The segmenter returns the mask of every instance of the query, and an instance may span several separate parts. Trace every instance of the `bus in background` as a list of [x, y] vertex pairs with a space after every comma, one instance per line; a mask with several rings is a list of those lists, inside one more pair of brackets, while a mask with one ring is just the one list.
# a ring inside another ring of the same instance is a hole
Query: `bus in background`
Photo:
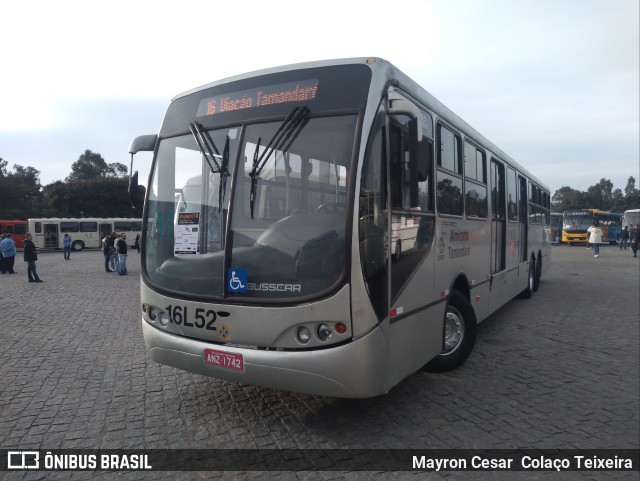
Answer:
[[23, 243], [27, 229], [27, 221], [23, 220], [4, 220], [0, 219], [0, 233], [8, 232], [12, 234], [12, 238], [17, 248], [23, 248]]
[[563, 221], [562, 241], [571, 244], [586, 244], [588, 241], [588, 228], [598, 222], [602, 232], [602, 243], [616, 244], [621, 231], [621, 226], [622, 214], [602, 211], [595, 209], [582, 209], [580, 210], [568, 211], [564, 212]]
[[[192, 372], [242, 383], [335, 397], [365, 398], [384, 394], [416, 370], [445, 371], [461, 366], [473, 349], [477, 324], [516, 296], [532, 297], [550, 263], [550, 193], [543, 183], [390, 63], [374, 57], [305, 63], [236, 76], [176, 95], [169, 106], [159, 133], [137, 137], [130, 143], [129, 154], [154, 152], [144, 207], [141, 270], [141, 325], [150, 360]], [[136, 174], [131, 174], [130, 193], [136, 192]]]
[[40, 249], [63, 249], [63, 236], [68, 233], [72, 240], [72, 250], [79, 251], [85, 248], [101, 248], [101, 241], [106, 234], [114, 232], [127, 234], [127, 238], [132, 242], [142, 230], [142, 220], [127, 218], [33, 218], [28, 220], [28, 230], [33, 236], [33, 243]]
[[628, 229], [632, 225], [636, 226], [640, 225], [640, 209], [630, 209], [632, 210], [627, 210], [623, 213], [622, 222], [622, 228], [627, 227]]

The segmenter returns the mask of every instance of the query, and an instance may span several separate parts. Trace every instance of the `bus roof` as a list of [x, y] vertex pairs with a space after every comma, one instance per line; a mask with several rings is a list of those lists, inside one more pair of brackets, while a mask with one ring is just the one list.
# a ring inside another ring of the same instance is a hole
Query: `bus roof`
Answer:
[[379, 98], [383, 90], [389, 86], [390, 82], [411, 96], [418, 103], [428, 108], [500, 159], [511, 165], [541, 187], [548, 191], [547, 186], [498, 147], [477, 131], [413, 80], [388, 61], [377, 57], [358, 57], [354, 58], [335, 59], [315, 61], [272, 67], [227, 77], [180, 93], [173, 98], [172, 102], [180, 98], [212, 87], [253, 77], [289, 71], [330, 66], [358, 64], [368, 65], [374, 74], [369, 98], [377, 106]]

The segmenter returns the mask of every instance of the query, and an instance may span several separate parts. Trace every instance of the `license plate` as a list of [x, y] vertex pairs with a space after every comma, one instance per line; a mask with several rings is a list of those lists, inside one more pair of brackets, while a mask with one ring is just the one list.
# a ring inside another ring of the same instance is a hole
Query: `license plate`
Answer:
[[210, 349], [205, 349], [204, 354], [205, 363], [227, 369], [236, 370], [234, 371], [244, 372], [244, 363], [242, 354], [231, 353]]

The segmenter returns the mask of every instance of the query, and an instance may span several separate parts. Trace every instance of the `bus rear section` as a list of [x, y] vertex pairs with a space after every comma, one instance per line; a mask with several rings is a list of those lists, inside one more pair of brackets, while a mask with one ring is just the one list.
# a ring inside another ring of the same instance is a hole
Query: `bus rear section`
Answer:
[[23, 220], [0, 220], [0, 232], [3, 234], [7, 232], [12, 234], [12, 238], [16, 245], [16, 248], [24, 248], [23, 243], [25, 239], [25, 235], [27, 231], [27, 221]]
[[476, 324], [517, 294], [533, 294], [548, 263], [549, 194], [536, 180], [386, 61], [375, 59], [350, 59], [278, 68], [236, 77], [178, 95], [169, 106], [159, 134], [135, 138], [129, 152], [154, 151], [144, 211], [141, 265], [141, 302], [143, 339], [152, 360], [181, 369], [225, 380], [327, 396], [364, 398], [383, 394], [418, 369], [447, 370], [459, 366], [472, 351]]

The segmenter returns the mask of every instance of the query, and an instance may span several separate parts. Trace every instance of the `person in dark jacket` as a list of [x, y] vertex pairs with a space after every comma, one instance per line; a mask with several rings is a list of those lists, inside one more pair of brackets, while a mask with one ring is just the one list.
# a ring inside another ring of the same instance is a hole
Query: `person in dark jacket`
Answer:
[[37, 258], [36, 247], [32, 240], [32, 233], [25, 233], [25, 240], [23, 244], [24, 248], [24, 260], [28, 265], [27, 271], [28, 277], [28, 282], [43, 282], [39, 277], [36, 271], [36, 264]]
[[637, 253], [640, 243], [640, 225], [632, 225], [629, 232], [630, 244], [633, 253], [632, 256], [637, 258]]
[[620, 243], [619, 248], [622, 250], [626, 250], [628, 246], [630, 234], [629, 233], [628, 226], [625, 226], [623, 230], [621, 231], [620, 236]]

